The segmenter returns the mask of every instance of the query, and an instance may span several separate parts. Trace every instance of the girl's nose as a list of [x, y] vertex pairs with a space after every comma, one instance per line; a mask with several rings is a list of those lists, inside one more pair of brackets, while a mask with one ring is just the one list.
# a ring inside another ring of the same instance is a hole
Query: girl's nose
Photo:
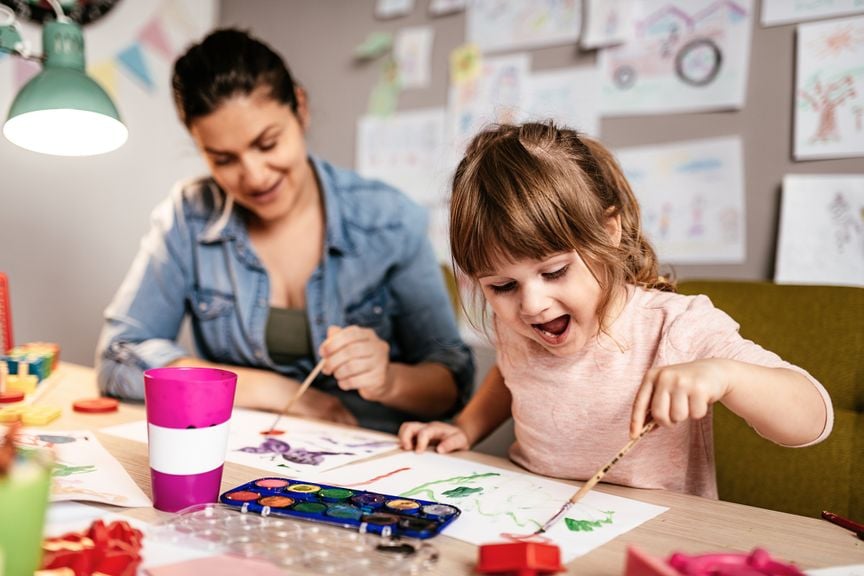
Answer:
[[536, 287], [529, 285], [524, 286], [521, 294], [520, 307], [522, 315], [527, 317], [538, 316], [548, 307], [548, 300], [544, 291]]
[[242, 161], [244, 181], [247, 187], [255, 189], [265, 186], [267, 182], [267, 167], [263, 157], [255, 154], [244, 155]]

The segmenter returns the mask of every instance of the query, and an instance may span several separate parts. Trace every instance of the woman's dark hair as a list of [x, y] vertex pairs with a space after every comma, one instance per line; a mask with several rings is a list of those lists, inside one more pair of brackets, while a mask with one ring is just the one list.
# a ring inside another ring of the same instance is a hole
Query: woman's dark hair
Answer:
[[285, 62], [270, 46], [241, 30], [228, 28], [213, 31], [199, 43], [193, 45], [175, 61], [172, 79], [172, 87], [175, 104], [180, 121], [188, 128], [195, 119], [210, 114], [228, 99], [237, 96], [247, 96], [260, 87], [266, 87], [273, 99], [290, 107], [296, 115], [297, 111], [296, 84]]

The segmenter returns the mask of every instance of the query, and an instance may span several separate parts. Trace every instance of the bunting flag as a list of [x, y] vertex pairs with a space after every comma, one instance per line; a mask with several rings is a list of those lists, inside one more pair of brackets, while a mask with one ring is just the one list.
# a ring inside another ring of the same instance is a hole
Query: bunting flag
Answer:
[[136, 80], [140, 81], [149, 92], [153, 91], [155, 87], [150, 71], [141, 49], [141, 45], [137, 41], [116, 55], [118, 62], [128, 71], [129, 71]]
[[40, 71], [40, 65], [34, 61], [28, 60], [21, 58], [16, 58], [13, 60], [14, 72], [14, 84], [16, 87], [16, 93], [22, 87]]
[[172, 60], [175, 54], [163, 27], [161, 18], [157, 16], [152, 19], [141, 31], [138, 36], [138, 40], [143, 44], [156, 52], [166, 60]]
[[112, 99], [117, 99], [117, 67], [109, 59], [97, 65], [88, 68], [87, 72], [108, 92]]

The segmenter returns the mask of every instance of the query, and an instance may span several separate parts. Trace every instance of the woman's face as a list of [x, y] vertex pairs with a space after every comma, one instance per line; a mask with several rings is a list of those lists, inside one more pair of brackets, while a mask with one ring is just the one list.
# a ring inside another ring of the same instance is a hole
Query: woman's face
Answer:
[[273, 99], [265, 89], [259, 89], [248, 95], [237, 96], [226, 101], [211, 113], [192, 121], [189, 131], [205, 158], [215, 180], [237, 203], [251, 211], [263, 223], [270, 223], [288, 216], [296, 206], [311, 195], [317, 195], [317, 184], [308, 160], [303, 127], [298, 117], [289, 106]]

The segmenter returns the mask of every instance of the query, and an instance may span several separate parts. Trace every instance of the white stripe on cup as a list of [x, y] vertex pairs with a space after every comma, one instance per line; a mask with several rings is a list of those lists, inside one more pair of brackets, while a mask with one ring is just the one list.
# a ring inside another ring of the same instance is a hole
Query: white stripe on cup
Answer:
[[179, 429], [167, 428], [148, 423], [148, 440], [150, 467], [158, 472], [176, 475], [197, 474], [211, 471], [223, 465], [226, 453], [229, 427], [229, 420], [221, 424], [199, 429]]

